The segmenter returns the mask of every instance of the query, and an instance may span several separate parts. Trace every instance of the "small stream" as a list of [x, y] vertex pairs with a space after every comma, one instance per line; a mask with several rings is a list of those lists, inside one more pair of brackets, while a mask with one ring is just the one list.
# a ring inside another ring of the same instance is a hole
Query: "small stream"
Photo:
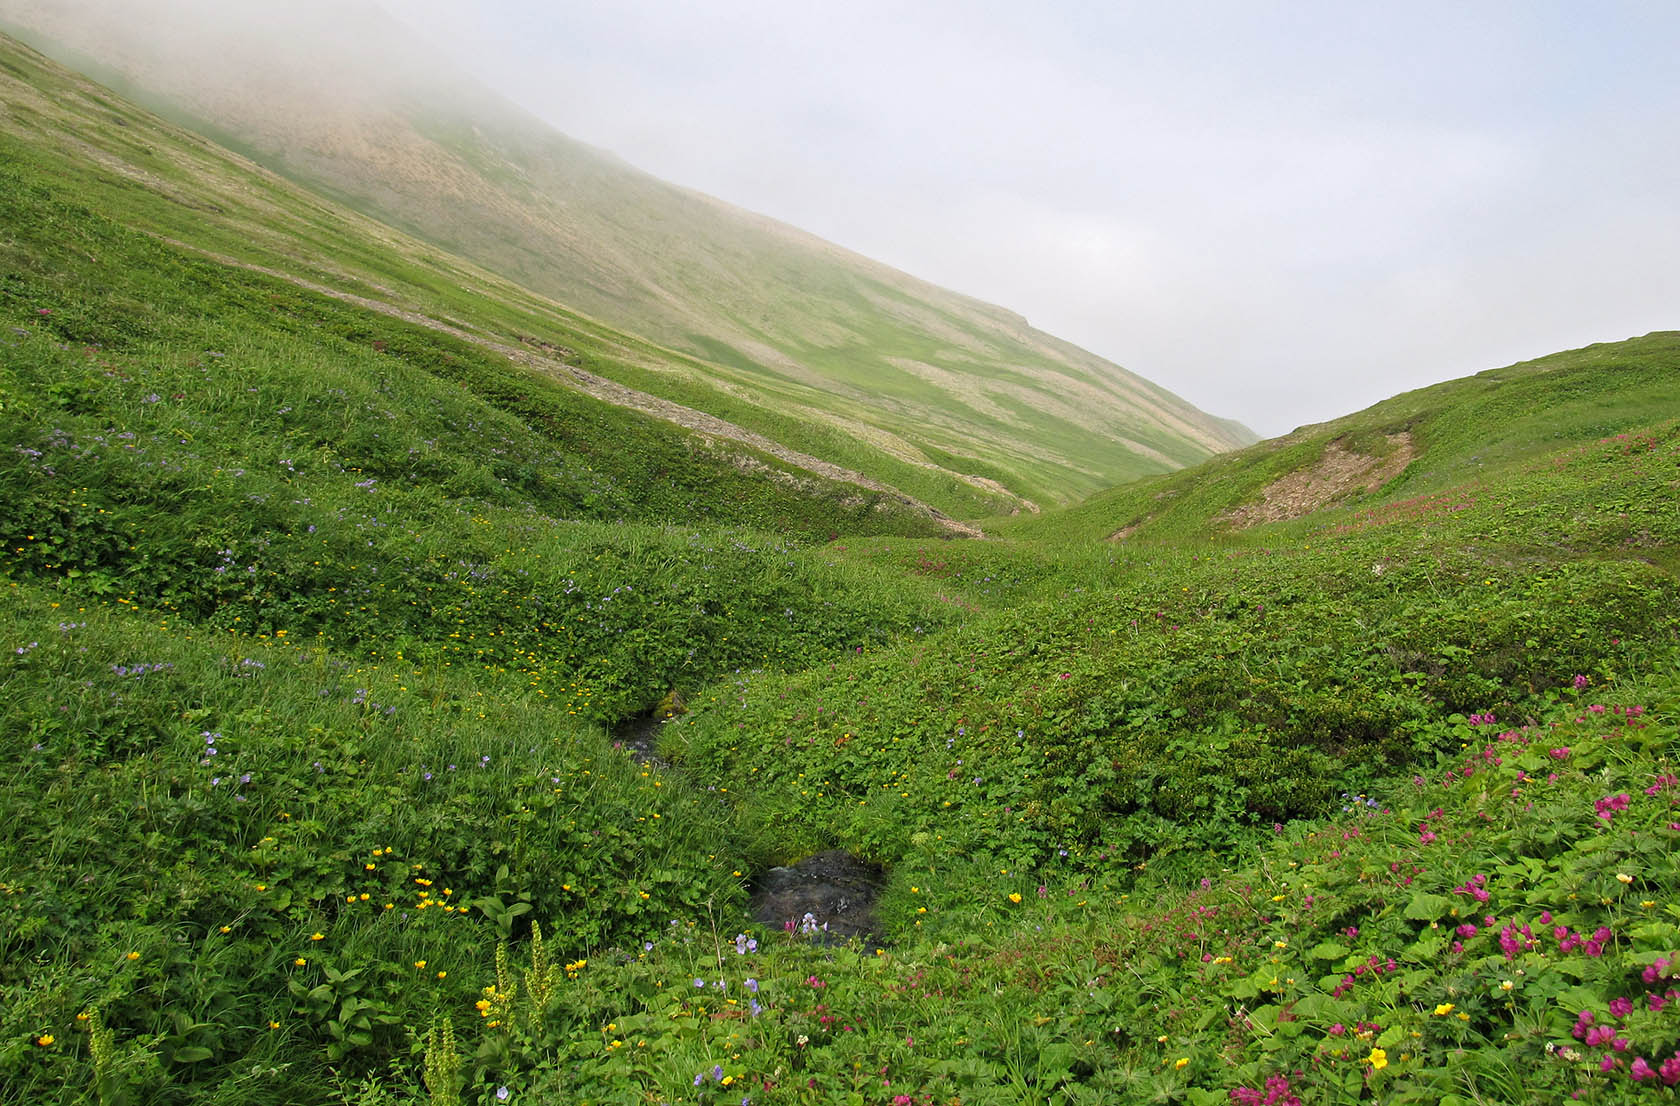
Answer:
[[[873, 908], [886, 877], [882, 868], [839, 849], [817, 853], [792, 865], [772, 868], [755, 875], [750, 884], [750, 910], [754, 920], [768, 927], [802, 934], [819, 943], [841, 945], [854, 938], [869, 943], [882, 940]], [[626, 719], [610, 731], [613, 747], [624, 751], [639, 761], [667, 771], [677, 771], [657, 752], [660, 729], [669, 719], [656, 712]]]
[[659, 731], [668, 719], [654, 713], [629, 718], [618, 724], [611, 732], [613, 747], [627, 752], [639, 762], [647, 763], [661, 769], [669, 769], [669, 763], [657, 753]]
[[780, 928], [807, 935], [823, 944], [843, 944], [855, 937], [867, 943], [880, 940], [874, 909], [884, 878], [883, 870], [842, 850], [829, 850], [808, 857], [791, 866], [772, 868], [757, 875], [751, 884], [751, 909], [754, 920], [770, 928]]

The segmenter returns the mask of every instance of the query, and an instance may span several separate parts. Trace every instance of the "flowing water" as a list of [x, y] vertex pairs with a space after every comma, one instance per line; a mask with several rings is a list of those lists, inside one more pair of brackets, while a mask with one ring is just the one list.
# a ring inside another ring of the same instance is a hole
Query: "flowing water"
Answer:
[[[826, 850], [788, 866], [771, 868], [755, 875], [750, 884], [750, 909], [754, 920], [770, 928], [801, 933], [823, 944], [843, 944], [855, 937], [869, 944], [881, 940], [874, 907], [884, 881], [884, 870], [843, 850]], [[658, 712], [626, 719], [611, 731], [613, 746], [626, 752], [640, 762], [671, 771], [670, 765], [657, 753], [659, 733], [668, 718]]]

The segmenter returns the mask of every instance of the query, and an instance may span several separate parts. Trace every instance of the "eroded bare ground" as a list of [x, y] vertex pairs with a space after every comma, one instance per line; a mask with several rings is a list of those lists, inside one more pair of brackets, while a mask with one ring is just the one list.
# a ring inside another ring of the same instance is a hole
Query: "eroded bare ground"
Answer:
[[1408, 431], [1386, 436], [1391, 448], [1387, 455], [1380, 457], [1350, 451], [1339, 441], [1330, 442], [1317, 464], [1281, 477], [1262, 490], [1260, 501], [1241, 506], [1220, 517], [1232, 530], [1240, 530], [1264, 523], [1300, 517], [1356, 491], [1374, 492], [1398, 475], [1415, 456], [1414, 444]]
[[1138, 519], [1115, 531], [1109, 535], [1106, 540], [1113, 542], [1122, 542], [1130, 538], [1148, 519]]
[[825, 479], [851, 484], [892, 497], [895, 502], [933, 521], [955, 536], [983, 538], [982, 530], [947, 516], [931, 506], [864, 475], [788, 448], [763, 436], [712, 415], [628, 387], [565, 362], [573, 352], [560, 347], [543, 348], [540, 353], [478, 334], [389, 303], [349, 293], [279, 270], [199, 248], [175, 239], [165, 238], [168, 243], [226, 265], [271, 276], [307, 290], [452, 337], [498, 353], [532, 369], [557, 376], [595, 398], [657, 417], [711, 437], [740, 443]]

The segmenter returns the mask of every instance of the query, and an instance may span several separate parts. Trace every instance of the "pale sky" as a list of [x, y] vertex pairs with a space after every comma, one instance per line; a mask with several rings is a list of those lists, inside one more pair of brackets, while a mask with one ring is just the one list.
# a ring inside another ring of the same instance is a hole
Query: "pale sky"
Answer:
[[562, 130], [658, 176], [783, 220], [913, 274], [996, 303], [1267, 436], [1355, 410], [1401, 390], [1576, 346], [1680, 325], [1680, 2], [1408, 2], [1063, 2], [648, 0], [380, 0], [488, 84]]

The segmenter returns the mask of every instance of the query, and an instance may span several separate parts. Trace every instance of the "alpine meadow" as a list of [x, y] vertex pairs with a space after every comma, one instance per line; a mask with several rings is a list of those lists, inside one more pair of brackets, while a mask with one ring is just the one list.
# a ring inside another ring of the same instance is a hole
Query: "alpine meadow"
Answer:
[[[851, 1106], [1673, 1102], [1680, 1076], [1680, 331], [1606, 342], [1434, 385], [1265, 441], [1008, 314], [688, 197], [669, 219], [658, 181], [623, 186], [652, 226], [691, 215], [766, 285], [797, 272], [792, 297], [703, 314], [700, 281], [655, 304], [593, 269], [594, 301], [542, 276], [540, 250], [497, 254], [501, 200], [463, 210], [460, 242], [444, 241], [435, 210], [382, 210], [345, 179], [170, 118], [0, 35], [0, 817], [0, 1104], [847, 1104]], [[435, 119], [417, 130], [454, 152], [503, 155]], [[532, 157], [512, 179], [559, 180]]]

